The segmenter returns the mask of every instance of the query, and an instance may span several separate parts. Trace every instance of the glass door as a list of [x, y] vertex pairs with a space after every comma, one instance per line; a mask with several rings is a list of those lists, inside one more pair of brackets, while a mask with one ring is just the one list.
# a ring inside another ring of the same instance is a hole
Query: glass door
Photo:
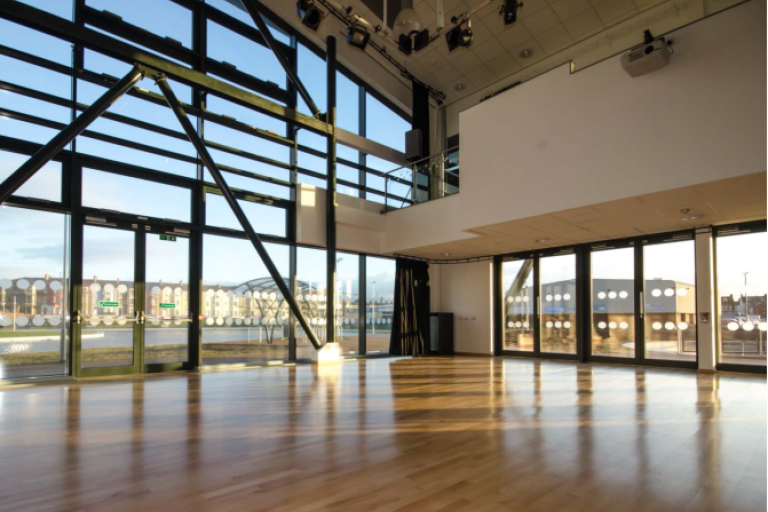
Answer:
[[647, 360], [657, 360], [695, 363], [697, 358], [696, 343], [696, 297], [695, 242], [690, 235], [686, 239], [673, 239], [643, 246], [642, 259], [643, 283], [643, 322], [642, 327], [644, 335], [643, 358]]
[[189, 293], [189, 264], [190, 246], [188, 238], [164, 233], [151, 232], [152, 226], [144, 226], [142, 231], [135, 225], [127, 229], [111, 225], [87, 225], [83, 226], [82, 282], [79, 311], [74, 316], [79, 320], [75, 359], [76, 377], [88, 377], [180, 369], [188, 360], [189, 332], [191, 323]]
[[137, 272], [137, 254], [141, 254], [140, 242], [143, 242], [143, 233], [103, 226], [85, 225], [83, 229], [82, 281], [79, 313], [75, 312], [75, 321], [81, 324], [79, 340], [76, 345], [79, 355], [76, 375], [82, 377], [136, 373], [143, 370], [141, 343], [143, 317], [144, 284]]
[[635, 248], [630, 246], [618, 248], [593, 248], [591, 255], [591, 356], [634, 359], [636, 355], [635, 274]]
[[539, 299], [541, 353], [577, 354], [576, 261], [576, 254], [564, 254], [552, 256], [541, 257], [539, 261], [539, 280], [540, 284]]

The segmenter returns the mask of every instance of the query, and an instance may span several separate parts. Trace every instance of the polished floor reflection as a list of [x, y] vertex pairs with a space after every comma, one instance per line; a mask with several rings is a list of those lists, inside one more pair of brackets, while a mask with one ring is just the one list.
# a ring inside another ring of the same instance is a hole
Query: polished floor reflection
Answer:
[[279, 367], [212, 373], [134, 377], [0, 390], [0, 510], [6, 512], [161, 511], [444, 511], [489, 512], [518, 511], [764, 511], [766, 507], [766, 377], [700, 374], [678, 370], [582, 365], [565, 362], [456, 357], [426, 359], [347, 361], [335, 367]]

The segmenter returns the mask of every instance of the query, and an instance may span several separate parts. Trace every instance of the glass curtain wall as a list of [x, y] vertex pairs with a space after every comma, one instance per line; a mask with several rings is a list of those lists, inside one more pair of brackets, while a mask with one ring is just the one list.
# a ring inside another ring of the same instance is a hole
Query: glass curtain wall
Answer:
[[759, 366], [766, 366], [766, 341], [768, 337], [768, 327], [766, 309], [768, 302], [768, 274], [763, 256], [768, 252], [768, 236], [763, 227], [762, 231], [716, 236], [716, 274], [717, 290], [716, 297], [719, 314], [718, 345], [719, 363], [724, 364]]
[[576, 337], [577, 320], [576, 299], [576, 254], [567, 254], [540, 258], [540, 268], [539, 272], [540, 286], [540, 326], [541, 352], [574, 354], [577, 352]]
[[390, 337], [392, 326], [394, 302], [396, 264], [394, 260], [367, 256], [366, 263], [366, 354], [382, 354], [389, 353]]
[[503, 350], [534, 352], [535, 297], [534, 280], [534, 259], [529, 259], [502, 262], [502, 302], [505, 311], [504, 326], [504, 339]]

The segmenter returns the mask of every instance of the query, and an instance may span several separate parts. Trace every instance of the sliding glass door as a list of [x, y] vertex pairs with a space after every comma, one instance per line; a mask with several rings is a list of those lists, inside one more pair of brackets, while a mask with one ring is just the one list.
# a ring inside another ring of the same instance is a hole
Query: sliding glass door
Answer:
[[502, 258], [500, 262], [501, 318], [499, 333], [500, 339], [499, 350], [504, 353], [533, 356], [575, 359], [579, 353], [578, 328], [577, 254], [571, 250], [560, 250], [555, 253], [547, 252]]
[[636, 349], [635, 280], [635, 264], [634, 247], [622, 248], [593, 248], [591, 255], [591, 296], [592, 300], [591, 317], [591, 339], [592, 355], [619, 358], [634, 358]]

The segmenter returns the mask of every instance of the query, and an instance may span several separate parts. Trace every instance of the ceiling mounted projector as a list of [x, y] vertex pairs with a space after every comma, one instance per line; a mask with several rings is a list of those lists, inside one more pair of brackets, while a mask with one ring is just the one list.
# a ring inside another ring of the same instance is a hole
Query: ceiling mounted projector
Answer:
[[645, 37], [645, 43], [641, 46], [631, 50], [621, 56], [620, 61], [623, 68], [630, 76], [635, 77], [647, 74], [666, 66], [669, 62], [673, 52], [671, 48], [671, 41], [667, 42], [663, 37], [654, 39], [650, 31], [646, 30], [644, 35]]

